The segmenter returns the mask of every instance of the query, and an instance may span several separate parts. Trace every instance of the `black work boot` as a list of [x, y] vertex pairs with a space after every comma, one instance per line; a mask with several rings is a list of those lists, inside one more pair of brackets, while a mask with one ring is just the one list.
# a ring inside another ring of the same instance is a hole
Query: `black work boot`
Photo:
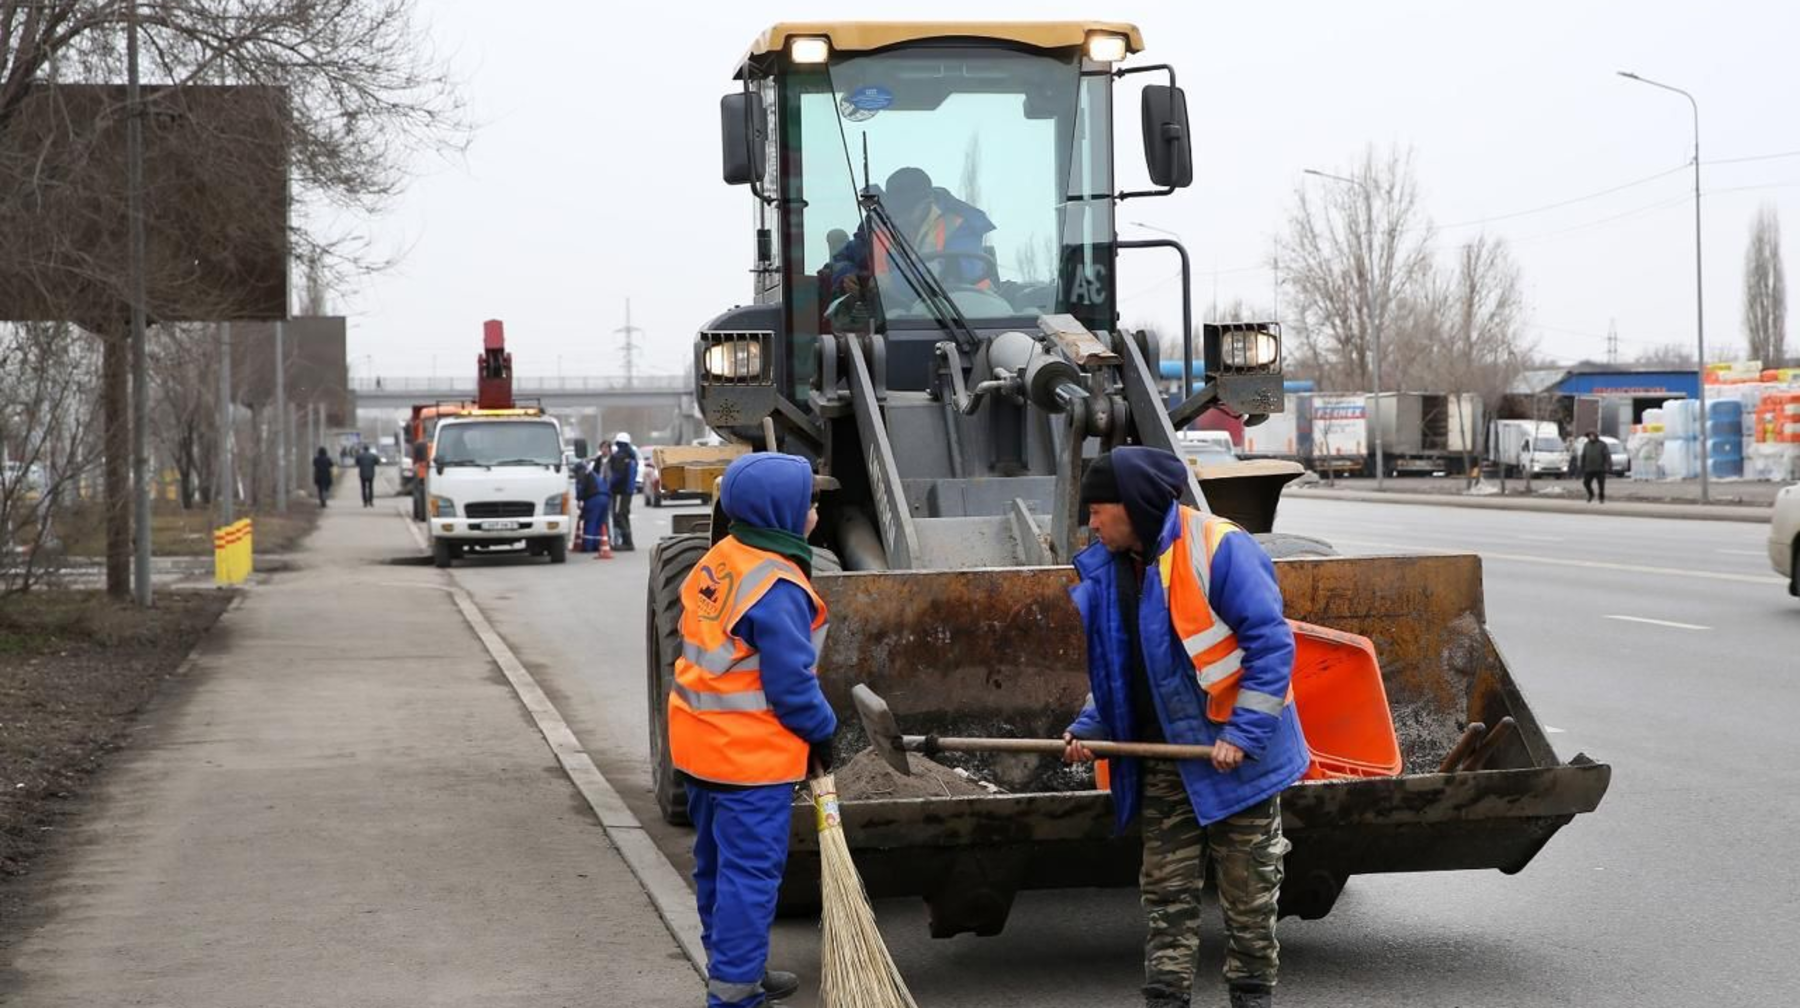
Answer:
[[779, 1000], [793, 995], [801, 986], [797, 975], [790, 972], [775, 970], [765, 970], [765, 974], [761, 982], [761, 986], [766, 998], [772, 1001]]
[[1272, 1008], [1272, 989], [1270, 985], [1258, 982], [1233, 982], [1230, 986], [1228, 995], [1230, 1008]]
[[1142, 989], [1145, 1008], [1190, 1008], [1190, 997], [1186, 994], [1182, 994], [1160, 986], [1147, 986]]

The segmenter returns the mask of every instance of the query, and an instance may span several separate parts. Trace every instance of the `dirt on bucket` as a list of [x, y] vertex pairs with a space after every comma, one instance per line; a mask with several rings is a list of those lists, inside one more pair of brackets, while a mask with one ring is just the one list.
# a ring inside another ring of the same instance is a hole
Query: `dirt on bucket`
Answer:
[[873, 748], [867, 748], [841, 766], [834, 768], [833, 774], [841, 800], [875, 800], [949, 797], [989, 793], [985, 786], [953, 769], [914, 753], [907, 754], [911, 775], [902, 775], [893, 770]]

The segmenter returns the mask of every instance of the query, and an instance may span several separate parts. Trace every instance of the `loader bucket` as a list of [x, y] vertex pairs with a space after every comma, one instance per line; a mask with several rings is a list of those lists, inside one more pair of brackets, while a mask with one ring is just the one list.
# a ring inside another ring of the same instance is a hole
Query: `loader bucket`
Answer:
[[[1402, 775], [1301, 782], [1283, 794], [1284, 825], [1291, 841], [1282, 913], [1323, 917], [1348, 876], [1361, 873], [1486, 868], [1516, 873], [1572, 816], [1598, 807], [1611, 770], [1580, 755], [1567, 765], [1558, 759], [1485, 628], [1479, 557], [1434, 555], [1281, 560], [1275, 564], [1290, 619], [1369, 638], [1397, 736]], [[1054, 737], [1072, 720], [1088, 693], [1084, 637], [1067, 590], [1074, 581], [1070, 567], [821, 574], [814, 583], [830, 609], [831, 631], [819, 662], [821, 682], [840, 720], [839, 761], [865, 747], [849, 691], [864, 682], [888, 701], [905, 732], [922, 734]], [[1005, 756], [967, 764], [1006, 793], [903, 799], [844, 798], [844, 828], [872, 897], [924, 896], [934, 936], [998, 933], [1018, 889], [1135, 885], [1140, 842], [1130, 833], [1115, 835], [1110, 794], [1095, 789], [1089, 768], [1067, 768], [1051, 757]], [[817, 838], [810, 811], [798, 808], [782, 904], [790, 911], [817, 905]], [[1518, 725], [1480, 771], [1439, 774], [1436, 769], [1470, 720], [1494, 724], [1509, 715]]]

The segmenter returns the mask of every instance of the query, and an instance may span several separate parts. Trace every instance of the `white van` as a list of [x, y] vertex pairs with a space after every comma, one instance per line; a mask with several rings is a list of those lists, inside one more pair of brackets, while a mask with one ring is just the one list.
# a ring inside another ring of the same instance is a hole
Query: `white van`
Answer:
[[571, 496], [559, 423], [535, 409], [473, 410], [440, 419], [435, 431], [425, 489], [427, 522], [436, 566], [446, 567], [470, 551], [525, 551], [534, 556], [548, 556], [551, 563], [565, 563], [571, 520]]

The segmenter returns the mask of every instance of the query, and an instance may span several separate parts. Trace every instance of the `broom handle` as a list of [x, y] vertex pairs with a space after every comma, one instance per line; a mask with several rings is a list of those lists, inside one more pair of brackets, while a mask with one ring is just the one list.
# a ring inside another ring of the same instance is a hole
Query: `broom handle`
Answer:
[[[940, 751], [963, 752], [1002, 752], [1059, 755], [1065, 751], [1065, 744], [1059, 739], [969, 738], [928, 736], [901, 736], [902, 749], [929, 754]], [[1134, 757], [1166, 760], [1211, 759], [1213, 748], [1209, 745], [1192, 745], [1161, 743], [1096, 741], [1082, 741], [1082, 745], [1097, 757]]]

